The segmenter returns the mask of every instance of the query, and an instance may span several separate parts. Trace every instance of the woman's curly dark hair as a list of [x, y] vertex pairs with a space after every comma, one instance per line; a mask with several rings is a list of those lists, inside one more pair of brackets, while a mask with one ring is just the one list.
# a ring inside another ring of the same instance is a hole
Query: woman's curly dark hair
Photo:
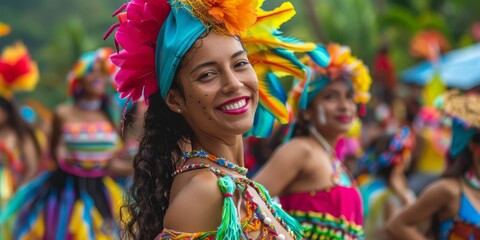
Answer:
[[[170, 191], [173, 180], [172, 174], [176, 168], [175, 160], [182, 154], [181, 146], [189, 141], [192, 131], [182, 116], [170, 110], [161, 96], [159, 92], [151, 95], [149, 99], [150, 104], [145, 115], [144, 133], [139, 146], [139, 151], [133, 160], [134, 174], [133, 182], [129, 190], [128, 198], [124, 207], [128, 212], [127, 217], [123, 213], [122, 220], [126, 225], [126, 235], [134, 239], [154, 239], [163, 229], [163, 219], [168, 208]], [[178, 88], [174, 83], [173, 88]]]
[[37, 157], [41, 157], [41, 148], [39, 143], [35, 135], [33, 127], [27, 122], [23, 119], [15, 103], [4, 98], [0, 96], [0, 108], [7, 112], [8, 116], [7, 122], [8, 126], [13, 129], [19, 141], [19, 142], [23, 143], [26, 137], [31, 138], [33, 141]]
[[[443, 178], [459, 178], [463, 177], [468, 170], [472, 168], [473, 164], [473, 153], [467, 146], [457, 157], [453, 157], [449, 152], [447, 155], [447, 162], [448, 166], [444, 172], [441, 176]], [[478, 132], [472, 137], [471, 142], [480, 143], [480, 131], [476, 131]]]
[[[190, 146], [193, 135], [193, 131], [186, 121], [183, 116], [170, 110], [158, 91], [149, 97], [149, 106], [145, 115], [143, 135], [140, 142], [139, 151], [133, 160], [134, 174], [133, 182], [129, 190], [125, 206], [128, 212], [127, 216], [121, 212], [122, 221], [126, 224], [126, 236], [135, 239], [153, 239], [164, 229], [163, 220], [167, 210], [169, 202], [170, 192], [173, 180], [172, 174], [176, 169], [177, 160], [182, 157], [183, 151], [182, 146]], [[183, 89], [179, 83], [179, 79], [175, 77], [172, 83], [171, 90], [179, 91], [180, 95], [185, 99], [185, 94]], [[199, 36], [191, 49], [200, 47], [202, 40], [211, 32], [207, 30]], [[179, 70], [191, 60], [186, 53], [180, 62], [175, 75], [177, 77]], [[233, 37], [243, 45], [243, 43], [237, 35]]]

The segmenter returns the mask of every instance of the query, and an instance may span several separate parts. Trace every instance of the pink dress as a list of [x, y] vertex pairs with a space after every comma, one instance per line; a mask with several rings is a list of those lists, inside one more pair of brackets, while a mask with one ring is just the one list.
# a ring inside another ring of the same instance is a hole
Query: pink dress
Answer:
[[362, 218], [362, 200], [359, 192], [349, 179], [347, 173], [340, 173], [342, 181], [330, 188], [318, 191], [306, 192], [301, 192], [285, 195], [280, 197], [280, 201], [283, 209], [301, 223], [304, 228], [304, 239], [363, 239]]

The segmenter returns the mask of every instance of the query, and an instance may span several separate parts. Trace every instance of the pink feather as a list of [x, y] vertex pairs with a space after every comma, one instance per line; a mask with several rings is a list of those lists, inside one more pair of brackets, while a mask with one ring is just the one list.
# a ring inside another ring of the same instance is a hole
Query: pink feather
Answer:
[[[114, 79], [117, 89], [121, 94], [122, 98], [129, 97], [135, 102], [143, 96], [147, 102], [149, 96], [158, 90], [158, 86], [156, 81], [155, 64], [155, 48], [156, 42], [160, 29], [171, 10], [170, 4], [165, 0], [131, 0], [129, 3], [125, 4], [116, 11], [113, 16], [119, 15], [119, 22], [111, 27], [104, 37], [108, 37], [116, 28], [115, 41], [125, 50], [112, 54], [110, 58], [113, 64], [120, 68]], [[126, 14], [121, 13], [126, 9]]]

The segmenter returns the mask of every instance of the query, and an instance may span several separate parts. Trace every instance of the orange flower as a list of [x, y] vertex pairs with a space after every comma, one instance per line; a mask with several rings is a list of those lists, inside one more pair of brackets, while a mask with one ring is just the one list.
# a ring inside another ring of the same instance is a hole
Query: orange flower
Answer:
[[412, 39], [410, 47], [410, 52], [413, 56], [425, 58], [433, 62], [437, 60], [440, 56], [440, 54], [449, 50], [450, 46], [446, 38], [440, 32], [433, 30], [427, 30], [420, 32]]
[[0, 57], [0, 95], [10, 98], [15, 91], [30, 91], [34, 89], [39, 78], [39, 74], [37, 64], [31, 60], [30, 56], [25, 46], [21, 43], [16, 43], [15, 45], [6, 47], [3, 51]]
[[5, 24], [1, 22], [0, 23], [0, 37], [3, 36], [5, 36], [9, 34], [10, 33], [10, 29], [9, 25]]
[[257, 18], [256, 14], [257, 0], [211, 0], [206, 2], [206, 4], [208, 7], [208, 13], [216, 20], [223, 23], [230, 34], [235, 35], [240, 35], [243, 31], [249, 27], [254, 24]]

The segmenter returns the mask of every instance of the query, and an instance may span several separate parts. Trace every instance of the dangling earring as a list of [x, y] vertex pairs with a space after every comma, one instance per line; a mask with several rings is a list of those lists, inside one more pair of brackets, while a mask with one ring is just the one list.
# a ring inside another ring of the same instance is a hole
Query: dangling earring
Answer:
[[327, 122], [327, 121], [324, 108], [322, 107], [324, 106], [318, 106], [318, 114], [319, 122], [321, 125], [325, 125]]

